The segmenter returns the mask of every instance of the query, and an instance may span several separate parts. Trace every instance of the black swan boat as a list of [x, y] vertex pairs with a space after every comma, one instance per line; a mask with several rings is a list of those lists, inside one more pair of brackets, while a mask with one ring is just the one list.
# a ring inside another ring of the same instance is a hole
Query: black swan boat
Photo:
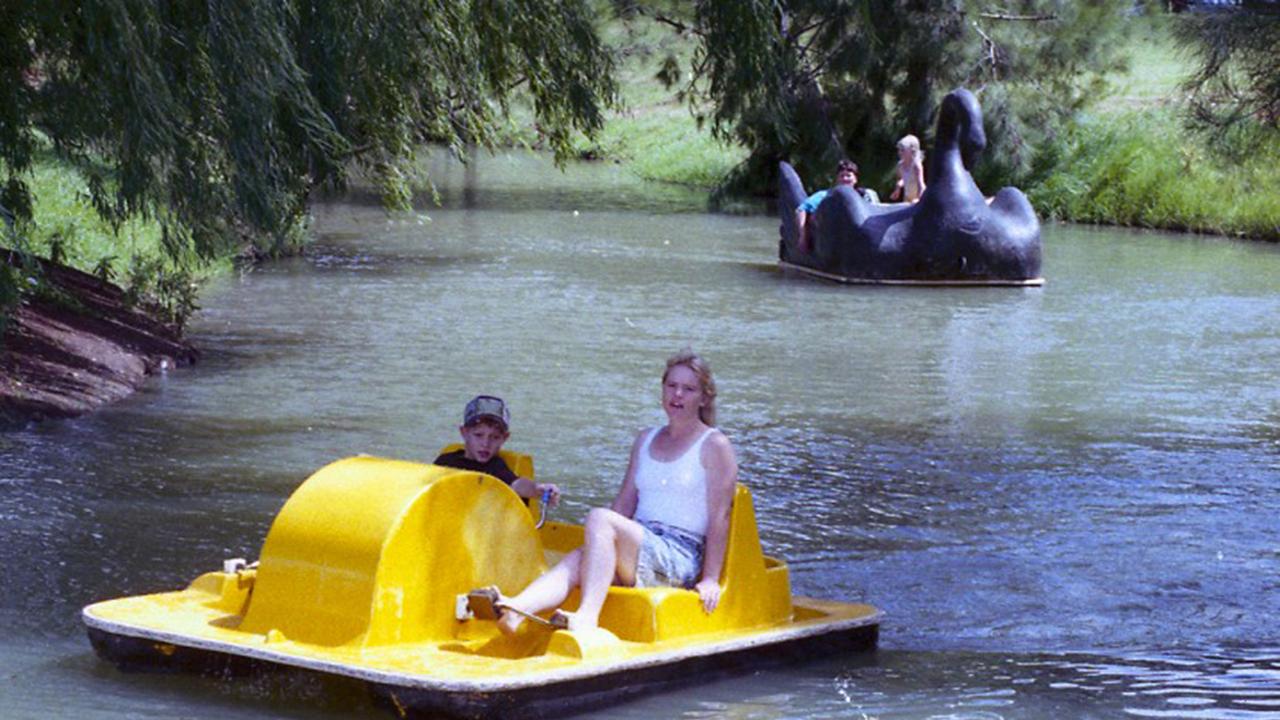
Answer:
[[794, 169], [786, 162], [780, 163], [779, 206], [781, 217], [780, 264], [783, 268], [848, 283], [904, 285], [979, 286], [1042, 286], [1040, 222], [1025, 195], [1016, 188], [1004, 187], [988, 203], [969, 171], [986, 145], [981, 108], [972, 92], [961, 88], [946, 95], [940, 108], [930, 181], [917, 204], [871, 204], [845, 185], [832, 189], [813, 215], [808, 252], [800, 248], [795, 210], [808, 196]]

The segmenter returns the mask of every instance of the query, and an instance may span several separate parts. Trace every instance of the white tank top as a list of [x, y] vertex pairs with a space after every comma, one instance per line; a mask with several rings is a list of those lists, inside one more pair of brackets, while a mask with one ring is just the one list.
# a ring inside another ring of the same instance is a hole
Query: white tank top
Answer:
[[655, 460], [650, 454], [651, 443], [661, 428], [652, 428], [643, 442], [638, 454], [634, 480], [638, 495], [637, 507], [633, 517], [636, 521], [647, 520], [673, 526], [704, 537], [708, 524], [706, 471], [701, 462], [701, 446], [714, 429], [709, 428], [678, 458], [669, 462]]

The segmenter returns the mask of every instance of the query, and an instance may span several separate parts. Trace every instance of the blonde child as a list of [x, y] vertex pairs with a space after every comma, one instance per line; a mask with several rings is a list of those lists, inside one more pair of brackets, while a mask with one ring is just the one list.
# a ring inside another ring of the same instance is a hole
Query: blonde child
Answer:
[[892, 192], [889, 197], [890, 201], [913, 203], [918, 202], [926, 187], [923, 168], [923, 153], [920, 147], [919, 139], [915, 136], [908, 134], [898, 141], [897, 148], [899, 159], [897, 168], [898, 180]]

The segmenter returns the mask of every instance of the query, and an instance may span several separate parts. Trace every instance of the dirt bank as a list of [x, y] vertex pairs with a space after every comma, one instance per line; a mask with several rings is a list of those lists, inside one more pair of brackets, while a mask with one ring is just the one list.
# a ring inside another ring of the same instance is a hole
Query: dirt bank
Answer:
[[199, 355], [195, 348], [182, 340], [178, 333], [125, 303], [123, 291], [117, 286], [75, 269], [44, 263], [45, 278], [62, 292], [24, 299], [9, 322], [0, 351], [0, 425], [11, 426], [33, 420], [77, 416], [132, 394], [150, 374], [195, 362]]

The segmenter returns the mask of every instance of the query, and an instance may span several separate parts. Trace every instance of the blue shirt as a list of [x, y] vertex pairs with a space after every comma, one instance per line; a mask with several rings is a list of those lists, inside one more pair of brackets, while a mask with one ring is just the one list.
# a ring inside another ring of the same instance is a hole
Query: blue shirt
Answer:
[[[830, 190], [821, 190], [809, 196], [796, 210], [812, 214], [816, 212], [817, 208], [830, 192]], [[855, 193], [861, 195], [863, 199], [870, 203], [879, 203], [878, 195], [872, 190], [865, 188], [854, 188]]]
[[807, 199], [796, 209], [808, 213], [814, 213], [819, 205], [825, 198], [829, 194], [829, 190], [821, 190], [807, 197]]

